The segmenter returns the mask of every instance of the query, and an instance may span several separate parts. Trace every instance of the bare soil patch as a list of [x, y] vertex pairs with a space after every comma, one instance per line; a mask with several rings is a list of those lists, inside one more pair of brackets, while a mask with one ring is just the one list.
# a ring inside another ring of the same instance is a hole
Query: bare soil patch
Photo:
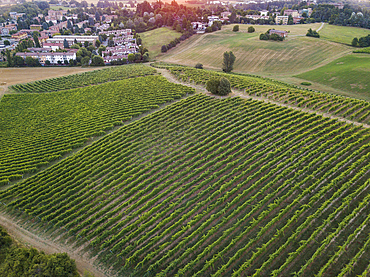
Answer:
[[97, 67], [91, 67], [87, 68], [77, 67], [39, 67], [35, 68], [0, 68], [0, 83], [8, 86], [20, 83], [32, 82], [33, 81], [63, 76], [73, 74], [100, 69]]

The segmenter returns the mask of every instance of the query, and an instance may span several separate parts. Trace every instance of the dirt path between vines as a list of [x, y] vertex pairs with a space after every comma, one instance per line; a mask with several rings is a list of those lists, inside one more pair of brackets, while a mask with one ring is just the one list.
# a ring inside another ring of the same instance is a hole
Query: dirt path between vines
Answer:
[[[340, 121], [358, 126], [362, 126], [365, 128], [370, 128], [370, 125], [363, 123], [356, 122], [342, 117], [336, 116], [332, 114], [306, 108], [297, 107], [295, 106], [274, 101], [268, 98], [262, 97], [253, 96], [246, 94], [241, 91], [235, 90], [233, 88], [231, 97], [240, 97], [244, 99], [251, 99], [263, 101], [269, 103], [275, 104], [279, 106], [285, 107], [304, 112], [317, 114], [326, 117]], [[194, 88], [197, 92], [204, 93], [208, 95], [212, 95], [205, 89], [205, 87], [201, 85], [197, 85], [180, 81], [166, 69], [155, 69], [162, 73], [160, 74], [164, 77], [171, 82], [188, 86]]]
[[38, 231], [30, 229], [32, 231], [26, 230], [18, 220], [7, 215], [0, 211], [0, 223], [7, 231], [11, 236], [21, 243], [25, 245], [33, 247], [48, 254], [59, 253], [67, 253], [71, 258], [75, 260], [78, 270], [81, 275], [86, 271], [91, 273], [96, 277], [108, 277], [108, 275], [100, 269], [96, 268], [93, 264], [94, 260], [87, 257], [82, 256], [77, 250], [74, 250], [69, 247], [65, 245], [61, 245], [55, 242], [48, 238], [37, 235]]

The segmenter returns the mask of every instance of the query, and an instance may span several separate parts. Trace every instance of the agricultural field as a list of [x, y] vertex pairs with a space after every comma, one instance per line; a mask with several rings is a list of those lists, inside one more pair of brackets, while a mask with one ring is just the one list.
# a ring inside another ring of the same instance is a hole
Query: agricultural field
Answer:
[[[35, 93], [7, 94], [0, 101], [0, 139], [1, 143], [0, 156], [0, 185], [4, 185], [13, 180], [23, 178], [25, 174], [38, 171], [40, 167], [60, 158], [71, 150], [82, 146], [93, 137], [102, 135], [116, 126], [123, 125], [127, 121], [146, 112], [159, 107], [158, 105], [180, 98], [186, 94], [193, 93], [193, 89], [169, 82], [161, 76], [149, 76], [139, 78], [124, 80], [58, 92], [34, 94]], [[156, 71], [148, 67], [149, 72]], [[74, 74], [70, 80], [75, 80]], [[136, 67], [130, 67], [131, 71]], [[41, 86], [38, 91], [42, 91]]]
[[182, 33], [179, 33], [173, 30], [166, 27], [161, 27], [163, 28], [158, 28], [147, 32], [141, 33], [139, 34], [142, 39], [142, 42], [143, 46], [147, 48], [149, 52], [150, 58], [152, 59], [156, 58], [160, 53], [161, 55], [161, 46], [165, 44], [167, 45], [168, 44], [173, 40], [180, 37]]
[[115, 81], [128, 78], [132, 78], [140, 76], [152, 75], [156, 73], [156, 71], [144, 65], [140, 64], [138, 65], [128, 65], [113, 67], [106, 68], [98, 70], [60, 77], [49, 79], [41, 80], [29, 83], [21, 84], [14, 85], [10, 87], [11, 90], [17, 92], [46, 92], [63, 90], [87, 86], [99, 84], [107, 82]]
[[325, 24], [325, 25], [319, 32], [320, 36], [320, 40], [327, 40], [332, 42], [339, 43], [347, 45], [351, 45], [353, 38], [357, 37], [358, 38], [366, 36], [369, 34], [369, 30], [363, 28], [353, 27], [344, 26], [340, 26]]
[[[333, 115], [350, 119], [357, 122], [370, 124], [370, 103], [367, 101], [308, 90], [306, 90], [280, 82], [260, 77], [236, 74], [227, 74], [206, 70], [199, 70], [194, 68], [188, 67], [167, 66], [164, 64], [163, 66], [168, 68], [179, 80], [186, 82], [192, 82], [196, 84], [205, 84], [211, 78], [217, 76], [222, 76], [228, 78], [233, 88], [240, 90], [243, 94], [267, 98], [280, 103], [298, 107], [302, 109], [309, 108], [307, 109], [328, 113]], [[157, 66], [155, 63], [153, 66]]]
[[256, 100], [244, 100], [238, 97], [218, 99], [197, 93], [121, 128], [57, 164], [7, 189], [0, 192], [1, 207], [14, 215], [21, 215], [53, 231], [56, 236], [62, 235], [68, 243], [90, 251], [99, 257], [100, 261], [125, 276], [347, 276], [366, 275], [369, 268], [370, 227], [369, 220], [370, 134], [368, 129]]
[[366, 54], [351, 54], [338, 59], [322, 67], [297, 75], [296, 77], [330, 86], [336, 88], [351, 92], [355, 97], [360, 96], [366, 100], [370, 100], [370, 55]]
[[287, 39], [283, 42], [263, 41], [259, 40], [259, 34], [268, 30], [272, 26], [255, 26], [256, 32], [251, 34], [247, 33], [247, 28], [251, 25], [246, 25], [240, 24], [240, 32], [232, 32], [232, 25], [228, 25], [221, 30], [213, 33], [199, 35], [195, 35], [160, 57], [160, 60], [184, 65], [193, 66], [198, 63], [202, 63], [206, 68], [217, 69], [221, 68], [223, 56], [221, 55], [226, 51], [231, 51], [236, 55], [236, 60], [234, 66], [234, 72], [251, 73], [274, 77], [279, 76], [286, 76], [300, 73], [323, 65], [352, 51], [351, 48], [345, 45], [331, 42], [323, 39], [310, 38], [305, 36], [309, 28], [318, 29], [322, 24], [316, 23], [316, 24], [288, 26], [275, 26], [273, 28], [290, 31]]

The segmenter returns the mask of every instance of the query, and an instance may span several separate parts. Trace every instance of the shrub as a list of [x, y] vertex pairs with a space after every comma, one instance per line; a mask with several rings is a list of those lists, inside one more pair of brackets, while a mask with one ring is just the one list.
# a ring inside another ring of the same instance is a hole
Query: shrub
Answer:
[[253, 26], [249, 26], [251, 27], [248, 27], [248, 33], [252, 33], [255, 32], [255, 28]]
[[239, 25], [234, 25], [233, 30], [233, 32], [238, 32], [239, 30]]
[[301, 85], [309, 86], [312, 85], [310, 82], [302, 82]]
[[168, 50], [166, 45], [162, 45], [161, 50], [162, 53], [168, 52], [166, 51]]
[[231, 85], [228, 79], [224, 77], [219, 78], [215, 77], [212, 77], [206, 84], [206, 89], [213, 94], [218, 95], [225, 96], [231, 93]]
[[307, 33], [306, 36], [320, 38], [320, 36], [318, 32], [313, 30], [310, 28]]
[[221, 77], [220, 79], [220, 83], [218, 89], [218, 95], [220, 95], [224, 96], [229, 94], [230, 92], [231, 94], [231, 85], [228, 79], [224, 77]]
[[203, 65], [201, 63], [197, 63], [195, 66], [195, 68], [199, 69], [203, 69]]

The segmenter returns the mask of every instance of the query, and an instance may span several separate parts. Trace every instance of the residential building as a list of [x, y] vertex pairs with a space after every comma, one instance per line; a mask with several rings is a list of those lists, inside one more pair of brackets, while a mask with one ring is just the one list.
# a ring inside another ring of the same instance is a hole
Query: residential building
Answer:
[[287, 25], [288, 23], [288, 16], [276, 16], [276, 19], [275, 20], [276, 24], [281, 24], [282, 22], [282, 25]]
[[220, 18], [217, 16], [211, 15], [213, 16], [208, 16], [208, 21], [209, 19], [208, 25], [211, 26], [212, 26], [215, 21], [220, 21]]
[[15, 41], [20, 41], [20, 40], [28, 38], [28, 36], [27, 32], [20, 31], [16, 33], [11, 36], [11, 38], [17, 40]]
[[54, 34], [59, 33], [59, 29], [58, 31], [54, 30], [44, 30], [40, 32], [40, 33], [42, 37], [46, 37], [47, 36], [48, 38], [53, 36]]
[[42, 29], [42, 25], [32, 24], [31, 26], [30, 24], [30, 29], [33, 30], [41, 30]]
[[17, 20], [19, 18], [24, 16], [26, 14], [24, 13], [10, 12], [9, 11], [9, 15], [12, 19]]
[[61, 21], [63, 18], [67, 13], [67, 11], [65, 10], [51, 10], [51, 8], [48, 12], [48, 16], [45, 17], [45, 19], [47, 22], [50, 21], [57, 20]]
[[21, 57], [26, 60], [26, 57], [31, 57], [39, 60], [40, 64], [44, 65], [48, 60], [51, 64], [53, 64], [64, 63], [64, 61], [68, 61], [72, 59], [75, 60], [76, 58], [76, 52], [78, 51], [71, 51], [67, 52], [28, 52], [16, 53], [16, 55]]
[[261, 16], [268, 16], [269, 11], [267, 10], [263, 10], [259, 13], [261, 13]]
[[64, 49], [64, 47], [63, 43], [57, 43], [43, 42], [42, 44], [43, 48], [48, 48], [52, 50], [53, 51], [55, 51], [59, 49]]
[[227, 11], [226, 12], [222, 12], [221, 14], [221, 18], [226, 18], [230, 16], [231, 16], [231, 12]]
[[198, 22], [191, 22], [193, 29], [196, 30], [197, 33], [205, 33], [205, 28], [206, 30], [207, 25], [206, 23]]
[[284, 11], [284, 16], [288, 16], [291, 15], [293, 17], [299, 17], [299, 13], [298, 10], [294, 10], [288, 9]]
[[288, 36], [288, 32], [286, 31], [276, 30], [272, 29], [269, 31], [269, 35], [276, 34], [280, 36], [280, 37], [284, 37], [284, 38]]
[[48, 39], [47, 42], [50, 43], [59, 43], [63, 44], [65, 39], [68, 42], [69, 46], [73, 45], [75, 41], [76, 41], [83, 44], [86, 41], [93, 44], [95, 47], [95, 43], [97, 39], [98, 41], [98, 36], [86, 36], [68, 35], [56, 35], [53, 37]]

